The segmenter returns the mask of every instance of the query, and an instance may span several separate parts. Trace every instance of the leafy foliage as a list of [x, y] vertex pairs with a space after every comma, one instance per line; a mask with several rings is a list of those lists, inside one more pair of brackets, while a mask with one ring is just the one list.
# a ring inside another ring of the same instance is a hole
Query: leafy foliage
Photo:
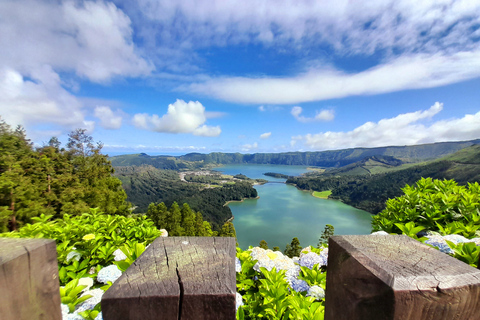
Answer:
[[414, 187], [408, 185], [402, 189], [404, 195], [387, 201], [386, 209], [373, 218], [372, 225], [374, 230], [383, 230], [390, 233], [401, 233], [412, 234], [424, 230], [437, 231], [444, 234], [458, 233], [468, 238], [475, 236], [480, 226], [480, 185], [476, 183], [470, 183], [466, 186], [459, 186], [454, 180], [434, 180], [430, 178], [421, 178]]
[[[55, 239], [57, 243], [57, 254], [59, 265], [59, 273], [60, 283], [65, 284], [71, 280], [89, 276], [94, 277], [101, 267], [112, 264], [114, 259], [113, 252], [117, 249], [121, 248], [125, 250], [125, 246], [134, 243], [140, 243], [147, 245], [160, 235], [160, 232], [146, 216], [126, 217], [117, 215], [107, 215], [96, 209], [91, 209], [91, 212], [76, 216], [64, 215], [62, 219], [50, 221], [51, 216], [40, 215], [36, 223], [26, 225], [18, 231], [0, 234], [0, 237], [25, 238], [44, 238]], [[94, 269], [94, 274], [89, 274], [92, 268]]]
[[69, 311], [72, 312], [75, 310], [75, 306], [92, 297], [91, 295], [85, 295], [81, 297], [78, 295], [88, 286], [82, 285], [78, 285], [78, 279], [74, 279], [67, 283], [64, 287], [60, 287], [60, 291], [61, 303], [66, 305], [69, 307]]

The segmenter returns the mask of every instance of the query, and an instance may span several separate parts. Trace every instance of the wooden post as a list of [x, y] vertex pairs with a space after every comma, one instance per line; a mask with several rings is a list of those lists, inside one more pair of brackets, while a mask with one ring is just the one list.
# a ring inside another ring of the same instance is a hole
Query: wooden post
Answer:
[[460, 319], [480, 319], [480, 271], [454, 258], [403, 235], [332, 236], [329, 243], [325, 320], [386, 319], [416, 320], [421, 319], [449, 320]]
[[203, 237], [171, 237], [165, 238], [159, 237], [147, 249], [123, 274], [102, 297], [102, 309], [103, 319], [108, 320], [128, 319], [133, 320], [165, 319], [184, 320], [222, 320], [235, 319], [235, 302], [236, 284], [235, 261], [235, 238]]
[[0, 238], [0, 319], [5, 320], [34, 319], [47, 320], [62, 320], [60, 302], [57, 257], [55, 241], [47, 239], [34, 239]]

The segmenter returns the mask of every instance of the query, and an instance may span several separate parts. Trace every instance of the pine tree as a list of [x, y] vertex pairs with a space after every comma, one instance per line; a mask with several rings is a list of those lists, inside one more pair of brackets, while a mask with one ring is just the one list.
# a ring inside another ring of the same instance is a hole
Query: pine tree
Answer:
[[[204, 224], [207, 221], [204, 221], [201, 212], [197, 212], [196, 214], [195, 227], [195, 235], [201, 237], [210, 236], [207, 232], [207, 231]], [[207, 225], [210, 227], [210, 232], [211, 230], [210, 224]]]
[[169, 235], [176, 236], [182, 236], [183, 234], [183, 229], [181, 226], [181, 211], [177, 203], [175, 201], [167, 212], [166, 219], [166, 229], [169, 233]]
[[186, 236], [195, 236], [196, 232], [195, 228], [196, 218], [195, 214], [191, 209], [187, 203], [184, 203], [182, 208], [181, 210], [182, 220], [181, 225], [184, 231], [183, 230], [183, 235]]
[[268, 249], [268, 245], [266, 241], [265, 240], [261, 240], [259, 244], [259, 247], [266, 250]]
[[219, 233], [219, 236], [222, 237], [235, 237], [236, 239], [236, 232], [234, 226], [232, 222], [226, 222], [222, 227], [222, 228]]
[[321, 235], [319, 239], [319, 242], [317, 246], [319, 248], [325, 245], [328, 245], [328, 241], [330, 237], [334, 235], [334, 227], [331, 225], [326, 223], [325, 228]]
[[302, 249], [302, 248], [300, 245], [300, 243], [297, 237], [295, 237], [294, 239], [293, 237], [291, 244], [287, 244], [284, 254], [291, 258], [296, 257], [294, 256], [299, 256]]
[[204, 236], [211, 237], [216, 236], [217, 234], [217, 232], [212, 230], [210, 223], [207, 221], [203, 221], [204, 231]]
[[272, 250], [275, 251], [280, 251], [280, 248], [278, 246], [274, 246]]

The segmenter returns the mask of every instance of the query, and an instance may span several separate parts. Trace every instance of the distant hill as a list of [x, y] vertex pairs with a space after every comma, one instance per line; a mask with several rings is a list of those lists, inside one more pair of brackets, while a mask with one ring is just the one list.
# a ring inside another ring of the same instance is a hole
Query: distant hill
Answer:
[[368, 157], [392, 157], [405, 163], [414, 163], [429, 160], [437, 159], [448, 155], [475, 144], [480, 144], [480, 139], [475, 140], [455, 142], [446, 142], [409, 146], [393, 146], [373, 148], [356, 148], [315, 152], [262, 153], [251, 154], [231, 153], [222, 153], [216, 152], [207, 154], [195, 153], [190, 153], [179, 157], [167, 156], [150, 156], [143, 153], [139, 154], [117, 156], [109, 158], [113, 166], [150, 165], [160, 169], [168, 169], [173, 170], [190, 169], [207, 165], [226, 164], [262, 164], [295, 165], [314, 166], [330, 168], [336, 168], [345, 166], [362, 160]]
[[367, 174], [369, 175], [379, 173], [386, 172], [395, 168], [399, 168], [403, 163], [403, 161], [392, 156], [370, 156], [361, 160], [345, 166], [338, 168], [334, 168], [322, 173], [322, 176], [352, 175], [363, 175]]
[[430, 177], [436, 179], [453, 179], [460, 184], [466, 184], [470, 182], [480, 182], [480, 145], [472, 145], [453, 154], [439, 159], [402, 167], [406, 165], [390, 168], [385, 173], [371, 174], [345, 174], [351, 168], [350, 172], [360, 169], [362, 163], [368, 163], [371, 159], [366, 159], [353, 165], [338, 169], [337, 175], [325, 174], [288, 178], [287, 183], [295, 184], [298, 188], [306, 190], [321, 191], [331, 190], [332, 193], [329, 198], [339, 200], [353, 206], [373, 213], [377, 213], [383, 210], [386, 200], [401, 195], [401, 189], [407, 184], [413, 184], [421, 178]]

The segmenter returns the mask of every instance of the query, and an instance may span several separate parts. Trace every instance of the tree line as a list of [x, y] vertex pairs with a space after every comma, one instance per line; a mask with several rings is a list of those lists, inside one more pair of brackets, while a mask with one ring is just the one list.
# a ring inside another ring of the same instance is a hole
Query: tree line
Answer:
[[120, 180], [112, 176], [113, 168], [105, 155], [101, 154], [102, 144], [94, 142], [84, 129], [78, 129], [70, 133], [67, 145], [63, 148], [57, 138], [53, 137], [41, 147], [34, 148], [22, 127], [13, 128], [0, 119], [0, 232], [16, 230], [26, 223], [31, 222], [31, 218], [41, 214], [52, 215], [56, 218], [61, 218], [65, 212], [74, 215], [89, 211], [90, 207], [99, 207], [101, 211], [110, 214], [125, 214], [129, 212], [130, 205], [126, 200], [126, 193], [122, 188]]

